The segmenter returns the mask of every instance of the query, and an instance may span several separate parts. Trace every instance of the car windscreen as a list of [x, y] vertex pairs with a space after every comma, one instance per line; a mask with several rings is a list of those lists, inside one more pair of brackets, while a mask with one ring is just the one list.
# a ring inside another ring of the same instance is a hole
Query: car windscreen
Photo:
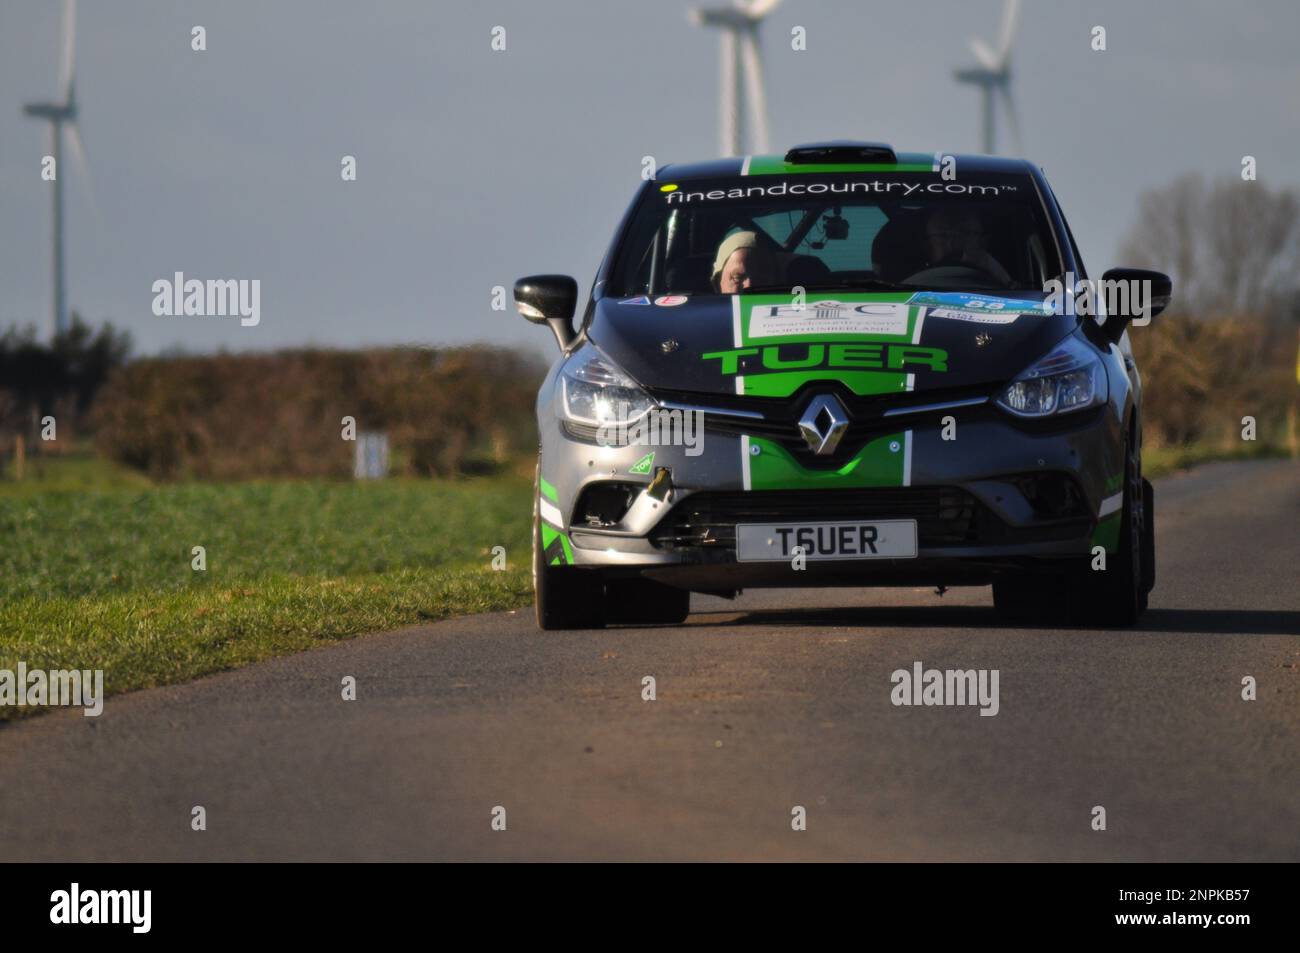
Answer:
[[836, 290], [920, 289], [988, 293], [1042, 291], [1045, 283], [1063, 272], [1060, 253], [1033, 180], [1026, 174], [990, 173], [946, 179], [938, 173], [855, 173], [776, 175], [659, 183], [646, 191], [621, 240], [605, 293], [613, 296], [735, 293], [742, 291]]

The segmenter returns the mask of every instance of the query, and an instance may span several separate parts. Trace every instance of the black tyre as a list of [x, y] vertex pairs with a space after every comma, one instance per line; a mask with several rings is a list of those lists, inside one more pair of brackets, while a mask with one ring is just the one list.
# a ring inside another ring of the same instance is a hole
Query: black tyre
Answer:
[[1142, 553], [1143, 587], [1144, 592], [1149, 593], [1155, 586], [1155, 540], [1154, 525], [1155, 519], [1154, 490], [1152, 485], [1145, 477], [1142, 481], [1143, 493], [1143, 515], [1144, 525]]
[[534, 511], [532, 570], [537, 625], [544, 630], [560, 630], [604, 627], [604, 586], [600, 571], [566, 566], [548, 566], [541, 542], [541, 524], [536, 501]]
[[689, 613], [690, 603], [690, 592], [645, 579], [607, 579], [605, 586], [605, 618], [609, 624], [678, 624], [685, 620]]
[[993, 598], [996, 611], [1005, 618], [1012, 621], [1051, 624], [1058, 624], [1065, 620], [1065, 580], [1062, 576], [1038, 575], [1012, 580], [1001, 581], [993, 583]]
[[[1124, 491], [1119, 539], [1116, 553], [1108, 555], [1105, 570], [1093, 570], [1090, 563], [1080, 570], [1070, 590], [1070, 616], [1074, 622], [1110, 627], [1132, 626], [1147, 606], [1147, 596], [1154, 581], [1154, 539], [1148, 523], [1147, 504], [1152, 498], [1140, 473], [1140, 453], [1135, 440], [1130, 439], [1126, 450]], [[1151, 570], [1145, 568], [1144, 556], [1152, 562]]]

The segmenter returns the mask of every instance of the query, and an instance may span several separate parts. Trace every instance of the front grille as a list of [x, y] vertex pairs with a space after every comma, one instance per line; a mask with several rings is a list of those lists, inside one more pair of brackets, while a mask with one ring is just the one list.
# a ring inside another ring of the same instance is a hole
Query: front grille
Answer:
[[1008, 528], [970, 493], [956, 487], [904, 487], [806, 491], [796, 490], [732, 492], [699, 492], [684, 499], [662, 520], [649, 537], [660, 548], [734, 548], [736, 523], [807, 523], [869, 519], [917, 519], [918, 539], [920, 546], [948, 546], [976, 543], [996, 536]]
[[[987, 386], [955, 388], [919, 393], [912, 392], [880, 395], [858, 396], [837, 382], [816, 381], [806, 385], [790, 398], [753, 397], [729, 395], [704, 395], [687, 392], [655, 390], [654, 397], [689, 405], [702, 405], [717, 409], [706, 414], [704, 424], [707, 432], [765, 438], [778, 443], [808, 469], [837, 469], [859, 452], [867, 442], [881, 436], [920, 426], [936, 425], [948, 414], [960, 415], [965, 421], [988, 411], [986, 407], [974, 406], [887, 417], [886, 412], [976, 398], [988, 398]], [[815, 395], [833, 393], [848, 413], [849, 424], [834, 453], [820, 456], [813, 453], [799, 432], [798, 421]], [[762, 420], [725, 413], [732, 409], [763, 413]]]

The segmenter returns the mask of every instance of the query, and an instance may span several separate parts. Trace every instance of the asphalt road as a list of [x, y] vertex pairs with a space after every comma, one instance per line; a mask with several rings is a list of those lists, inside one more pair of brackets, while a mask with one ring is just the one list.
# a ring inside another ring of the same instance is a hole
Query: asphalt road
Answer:
[[[1212, 465], [1157, 483], [1158, 580], [1150, 611], [1135, 631], [1005, 628], [992, 614], [989, 590], [820, 590], [747, 594], [735, 602], [699, 597], [684, 627], [541, 634], [527, 611], [470, 617], [358, 639], [184, 685], [109, 699], [99, 720], [62, 710], [0, 728], [0, 859], [74, 860], [393, 859], [1300, 860], [1300, 468], [1281, 462]], [[999, 670], [999, 714], [982, 718], [975, 707], [904, 707], [891, 705], [891, 673], [920, 661], [926, 668]], [[341, 700], [340, 681], [356, 676], [358, 700]], [[207, 830], [190, 830], [194, 804], [207, 809]], [[1241, 700], [1241, 679], [1257, 679], [1258, 700]], [[642, 701], [642, 677], [656, 678], [657, 700]], [[795, 805], [807, 809], [807, 830], [790, 829]], [[1106, 831], [1091, 829], [1096, 805], [1106, 808]], [[490, 826], [497, 805], [506, 809], [506, 831]]]

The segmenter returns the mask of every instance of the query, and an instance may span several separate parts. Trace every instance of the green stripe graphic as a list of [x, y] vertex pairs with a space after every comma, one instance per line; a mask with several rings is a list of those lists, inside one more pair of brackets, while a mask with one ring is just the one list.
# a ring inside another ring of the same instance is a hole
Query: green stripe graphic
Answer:
[[[873, 439], [841, 467], [831, 470], [809, 470], [804, 468], [779, 444], [763, 438], [750, 437], [750, 460], [751, 490], [883, 487], [903, 486], [905, 463], [905, 431]], [[756, 455], [753, 448], [759, 448]]]
[[543, 552], [549, 565], [568, 565], [573, 563], [571, 544], [565, 535], [544, 522], [541, 522], [541, 540]]
[[793, 299], [790, 295], [749, 295], [740, 297], [742, 346], [794, 344], [822, 345], [820, 367], [781, 369], [781, 365], [812, 361], [819, 352], [810, 348], [789, 355], [771, 354], [746, 358], [743, 373], [743, 394], [753, 396], [788, 397], [810, 381], [823, 380], [841, 382], [856, 394], [864, 396], [906, 391], [908, 373], [904, 370], [890, 370], [886, 367], [858, 370], [829, 363], [830, 345], [845, 342], [906, 344], [911, 342], [921, 310], [919, 306], [906, 306], [906, 322], [897, 334], [875, 333], [818, 333], [814, 305], [821, 300], [833, 300], [842, 305], [869, 304], [906, 304], [910, 294], [839, 294], [833, 293], [810, 293], [805, 302], [807, 318], [799, 323], [808, 329], [791, 334], [755, 336], [754, 310], [772, 306], [791, 307]]
[[[794, 301], [790, 295], [740, 295], [739, 350], [753, 352], [735, 356], [733, 365], [745, 395], [787, 397], [813, 381], [839, 382], [860, 396], [905, 392], [909, 374], [905, 367], [890, 369], [890, 346], [911, 346], [924, 308], [909, 304], [910, 294], [889, 293], [827, 294], [806, 295], [805, 312], [788, 313]], [[909, 435], [905, 430], [872, 439], [838, 469], [806, 469], [777, 442], [752, 436], [741, 446], [750, 490], [903, 486], [908, 480]], [[893, 305], [892, 312], [860, 314], [852, 306], [864, 304]], [[844, 327], [866, 327], [871, 324], [891, 331], [844, 331]], [[855, 362], [879, 364], [870, 370], [846, 366]], [[834, 302], [836, 306], [818, 309], [817, 303]], [[729, 361], [715, 357], [724, 369]], [[912, 345], [911, 352], [925, 350]]]
[[1122, 509], [1100, 520], [1091, 538], [1091, 546], [1103, 546], [1108, 555], [1117, 553], [1121, 526]]

